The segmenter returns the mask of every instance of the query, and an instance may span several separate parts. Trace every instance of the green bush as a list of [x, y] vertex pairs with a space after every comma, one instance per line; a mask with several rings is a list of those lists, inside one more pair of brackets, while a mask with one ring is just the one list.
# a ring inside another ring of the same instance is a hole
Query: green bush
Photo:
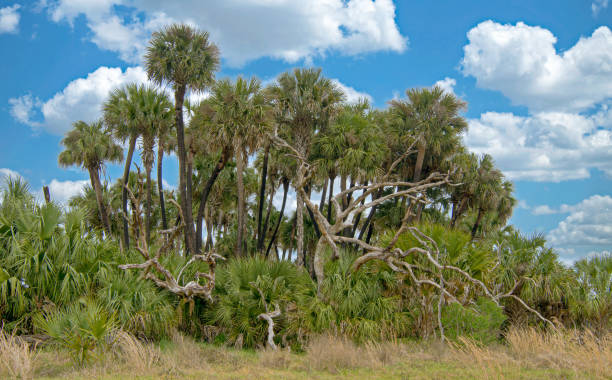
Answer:
[[501, 327], [506, 319], [503, 309], [498, 306], [492, 301], [482, 297], [477, 300], [475, 307], [465, 307], [455, 303], [445, 306], [442, 310], [442, 323], [444, 327], [446, 337], [451, 340], [455, 340], [459, 337], [468, 337], [484, 344], [488, 344], [494, 342], [499, 339], [501, 332]]
[[51, 337], [55, 343], [68, 350], [76, 364], [81, 366], [96, 358], [100, 358], [110, 347], [118, 326], [117, 321], [114, 314], [109, 314], [100, 304], [88, 299], [82, 299], [65, 308], [39, 315], [34, 318], [35, 327]]

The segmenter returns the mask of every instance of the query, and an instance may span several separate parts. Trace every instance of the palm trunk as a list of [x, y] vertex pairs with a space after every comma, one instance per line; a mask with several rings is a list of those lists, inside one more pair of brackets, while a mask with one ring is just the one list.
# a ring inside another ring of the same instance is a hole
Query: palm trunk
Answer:
[[262, 170], [260, 191], [259, 194], [258, 210], [257, 219], [257, 251], [260, 251], [263, 247], [263, 243], [265, 232], [262, 231], [262, 223], [263, 209], [265, 194], [267, 175], [269, 152], [270, 144], [266, 144], [264, 152], [263, 165]]
[[178, 85], [175, 91], [175, 121], [177, 133], [177, 141], [179, 165], [179, 186], [180, 204], [183, 212], [185, 226], [184, 230], [185, 250], [187, 254], [195, 251], [193, 224], [193, 219], [190, 198], [187, 193], [187, 181], [186, 183], [187, 170], [186, 166], [187, 162], [185, 143], [183, 115], [183, 105], [186, 89], [186, 85]]
[[201, 197], [197, 215], [196, 220], [196, 252], [200, 252], [202, 245], [202, 221], [204, 217], [205, 207], [207, 199], [214, 184], [220, 173], [224, 168], [229, 158], [229, 149], [224, 149], [218, 162], [205, 185]]
[[[355, 221], [349, 237], [354, 237], [359, 224], [361, 218], [363, 213], [359, 213], [356, 218], [356, 221]], [[362, 205], [365, 203], [365, 198], [359, 203]], [[366, 186], [368, 185], [368, 181], [364, 181], [364, 186]], [[363, 192], [364, 194], [366, 190], [364, 189], [362, 193], [363, 196]]]
[[453, 228], [455, 227], [456, 223], [465, 210], [467, 203], [467, 197], [463, 197], [459, 205], [453, 211], [450, 227]]
[[206, 222], [207, 238], [205, 246], [205, 250], [208, 250], [212, 248], [212, 223], [207, 218]]
[[296, 212], [297, 234], [297, 259], [296, 264], [299, 266], [304, 266], [305, 261], [304, 254], [304, 231], [303, 208], [303, 201], [302, 196], [300, 191], [297, 191], [297, 207]]
[[269, 225], [269, 220], [273, 206], [273, 199], [275, 194], [275, 190], [273, 185], [269, 195], [269, 199], [266, 213], [266, 217], [262, 228], [262, 235], [261, 244], [259, 248], [258, 246], [258, 252], [262, 252]]
[[[359, 234], [358, 239], [362, 241], [363, 235], [364, 235], [367, 228], [369, 227], [369, 229], [368, 234], [371, 235], [371, 232], [370, 232], [372, 228], [371, 224], [377, 208], [377, 204], [370, 209], [370, 212]], [[383, 188], [381, 188], [377, 191], [376, 196], [377, 197], [372, 200], [374, 200], [378, 199], [383, 193]], [[369, 243], [369, 238], [368, 241]]]
[[424, 160], [425, 154], [426, 149], [425, 144], [420, 144], [418, 150], [413, 179], [413, 182], [417, 182], [419, 181], [421, 177], [421, 173]]
[[[318, 225], [316, 221], [312, 210], [306, 204], [304, 201], [304, 205], [308, 213], [314, 228], [317, 239], [321, 234]], [[310, 185], [308, 188], [307, 194], [308, 196], [308, 200], [310, 200], [312, 188]]]
[[284, 213], [289, 186], [289, 182], [287, 178], [284, 177], [282, 180], [283, 186], [283, 198], [281, 207], [278, 219], [273, 233], [267, 248], [266, 251], [266, 257], [268, 256], [272, 245], [275, 242], [278, 232]]
[[245, 224], [245, 203], [244, 194], [245, 192], [243, 178], [244, 162], [244, 158], [242, 150], [242, 143], [240, 138], [236, 145], [236, 159], [237, 181], [237, 193], [238, 197], [237, 202], [237, 238], [235, 252], [236, 257], [241, 257], [243, 254], [243, 235]]
[[123, 215], [122, 219], [123, 223], [123, 234], [124, 246], [126, 250], [129, 249], [129, 234], [128, 217], [127, 208], [128, 196], [126, 187], [128, 183], [131, 163], [133, 155], [135, 148], [137, 136], [132, 134], [129, 141], [129, 146], [124, 169], [123, 177], [122, 200], [122, 207]]
[[480, 207], [479, 209], [477, 217], [477, 218], [473, 226], [471, 233], [471, 238], [474, 239], [481, 221], [484, 214], [483, 210]]
[[152, 164], [148, 163], [146, 166], [146, 175], [147, 187], [146, 204], [145, 227], [145, 234], [147, 243], [148, 245], [150, 241], [151, 221], [152, 197], [151, 174], [152, 168]]
[[162, 229], [167, 231], [168, 227], [166, 213], [164, 196], [163, 189], [163, 184], [162, 167], [164, 151], [163, 148], [163, 142], [161, 136], [158, 139], [157, 169], [158, 192], [161, 212], [162, 224]]
[[111, 231], [109, 218], [104, 205], [102, 192], [101, 185], [98, 172], [96, 169], [89, 169], [90, 179], [95, 192], [99, 210], [101, 222], [109, 238], [111, 235]]
[[322, 190], [322, 192], [319, 206], [319, 210], [322, 214], [324, 208], [327, 189], [329, 179], [326, 176], [325, 181]]
[[[343, 193], [346, 189], [346, 184], [347, 178], [345, 175], [341, 175], [340, 186], [341, 193], [342, 191]], [[346, 194], [341, 197], [341, 204], [342, 210], [340, 211], [344, 211], [347, 207], [347, 196]]]
[[330, 176], [329, 186], [328, 205], [327, 219], [329, 223], [331, 223], [332, 209], [332, 208], [333, 186], [335, 178], [335, 176]]

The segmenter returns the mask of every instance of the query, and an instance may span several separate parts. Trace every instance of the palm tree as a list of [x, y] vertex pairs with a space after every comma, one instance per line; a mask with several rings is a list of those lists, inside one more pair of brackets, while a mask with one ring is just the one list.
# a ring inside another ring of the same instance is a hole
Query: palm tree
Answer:
[[61, 143], [65, 148], [58, 157], [58, 161], [61, 166], [66, 167], [73, 165], [78, 165], [89, 172], [91, 184], [95, 191], [101, 220], [109, 237], [111, 233], [110, 221], [103, 202], [102, 195], [102, 187], [99, 176], [105, 161], [116, 162], [120, 162], [123, 157], [123, 152], [121, 146], [115, 143], [109, 133], [103, 129], [102, 121], [97, 121], [89, 124], [82, 121], [78, 121], [73, 124], [73, 129], [62, 139]]
[[[172, 107], [169, 99], [165, 94], [145, 85], [130, 84], [123, 88], [115, 89], [104, 105], [104, 116], [106, 125], [120, 139], [124, 141], [129, 136], [129, 146], [124, 171], [124, 187], [127, 181], [137, 137], [142, 137], [142, 161], [145, 168], [147, 179], [147, 187], [145, 224], [147, 240], [149, 240], [151, 225], [150, 221], [152, 192], [151, 183], [151, 173], [154, 160], [154, 152], [155, 138], [162, 133], [167, 133], [171, 125]], [[123, 212], [127, 217], [127, 189], [122, 190], [122, 206]], [[129, 247], [129, 239], [126, 234], [127, 222], [124, 217], [124, 241], [127, 249]], [[158, 161], [158, 181], [160, 181], [161, 171], [161, 165]]]
[[174, 90], [175, 100], [175, 119], [179, 164], [179, 190], [181, 205], [185, 219], [185, 247], [187, 252], [195, 252], [195, 235], [192, 212], [192, 194], [188, 193], [187, 182], [187, 175], [191, 176], [186, 169], [187, 160], [185, 145], [183, 110], [184, 98], [187, 90], [202, 91], [209, 87], [214, 81], [214, 73], [219, 67], [219, 51], [216, 45], [210, 42], [208, 32], [202, 32], [188, 25], [182, 24], [174, 24], [158, 32], [153, 33], [145, 57], [145, 65], [148, 76], [151, 80], [159, 85], [166, 83], [171, 84]]
[[237, 238], [235, 252], [236, 256], [242, 256], [244, 235], [246, 220], [246, 207], [245, 188], [243, 175], [249, 156], [258, 148], [266, 129], [268, 121], [268, 105], [259, 80], [255, 78], [248, 80], [238, 77], [234, 83], [228, 79], [220, 80], [213, 86], [209, 106], [214, 110], [211, 134], [213, 139], [222, 142], [226, 142], [226, 146], [231, 145], [236, 160], [237, 190]]
[[[294, 69], [292, 73], [288, 72], [283, 73], [277, 78], [276, 83], [268, 89], [273, 98], [276, 121], [279, 126], [283, 127], [280, 132], [304, 158], [309, 157], [313, 139], [318, 131], [324, 130], [328, 127], [331, 116], [336, 112], [336, 107], [344, 98], [342, 91], [330, 80], [321, 75], [321, 69]], [[303, 212], [304, 202], [299, 191], [297, 197], [297, 237], [298, 265], [303, 265], [305, 253], [304, 248], [304, 229]], [[304, 173], [297, 173], [296, 181], [301, 181]]]
[[445, 139], [456, 137], [468, 127], [465, 119], [458, 114], [466, 107], [466, 103], [449, 93], [445, 92], [438, 85], [432, 88], [410, 89], [406, 91], [407, 100], [391, 100], [390, 105], [397, 126], [403, 136], [417, 139], [417, 157], [414, 167], [412, 180], [416, 182], [420, 180], [426, 151], [431, 150], [435, 152], [440, 151]]
[[477, 216], [471, 232], [472, 238], [476, 235], [479, 226], [485, 213], [496, 209], [503, 195], [503, 177], [502, 172], [495, 168], [493, 160], [490, 155], [486, 154], [480, 160], [475, 181], [476, 185], [475, 195], [476, 199], [474, 203], [477, 210]]

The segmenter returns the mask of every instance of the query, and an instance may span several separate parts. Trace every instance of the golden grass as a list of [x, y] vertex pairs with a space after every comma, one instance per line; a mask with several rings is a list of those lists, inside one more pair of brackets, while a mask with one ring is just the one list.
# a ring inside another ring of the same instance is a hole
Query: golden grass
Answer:
[[[312, 339], [305, 352], [297, 354], [285, 349], [276, 351], [266, 350], [256, 352], [202, 344], [177, 333], [171, 341], [161, 347], [151, 343], [144, 343], [125, 333], [119, 334], [113, 351], [101, 361], [84, 368], [76, 368], [70, 363], [68, 353], [52, 349], [37, 350], [38, 353], [26, 352], [13, 339], [9, 345], [3, 343], [12, 338], [3, 335], [0, 357], [9, 358], [14, 353], [18, 353], [14, 368], [21, 368], [26, 378], [113, 379], [136, 378], [198, 379], [202, 378], [223, 379], [249, 378], [256, 379], [281, 378], [285, 379], [336, 378], [419, 378], [472, 379], [507, 378], [551, 379], [582, 378], [607, 379], [612, 378], [612, 342], [609, 336], [597, 338], [591, 334], [568, 331], [544, 334], [532, 329], [509, 331], [505, 345], [482, 346], [467, 339], [451, 344], [443, 344], [438, 341], [403, 343], [393, 341], [358, 345], [344, 338], [326, 335]], [[11, 376], [18, 378], [23, 373], [18, 370], [0, 378]]]
[[35, 370], [36, 358], [37, 355], [35, 350], [31, 350], [27, 343], [18, 341], [18, 340], [15, 336], [7, 334], [0, 328], [0, 376], [22, 379], [32, 379]]

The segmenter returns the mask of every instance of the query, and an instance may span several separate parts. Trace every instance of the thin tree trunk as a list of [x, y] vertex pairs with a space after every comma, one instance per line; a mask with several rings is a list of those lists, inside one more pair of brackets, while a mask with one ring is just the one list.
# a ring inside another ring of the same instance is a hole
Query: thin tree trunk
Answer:
[[332, 200], [331, 202], [333, 195], [333, 186], [335, 178], [334, 176], [330, 176], [329, 187], [329, 193], [328, 197], [329, 197], [328, 203], [328, 207], [327, 218], [329, 223], [331, 223], [332, 209]]
[[[342, 191], [343, 193], [346, 189], [346, 184], [347, 178], [345, 175], [341, 175], [340, 186], [341, 193]], [[344, 211], [347, 207], [347, 198], [346, 194], [341, 197], [341, 203], [342, 211]]]
[[455, 227], [456, 223], [465, 210], [467, 203], [467, 197], [463, 197], [460, 203], [454, 212], [453, 211], [450, 227], [453, 228]]
[[[354, 237], [359, 224], [360, 220], [362, 216], [363, 212], [358, 214], [355, 221], [349, 237]], [[365, 203], [365, 198], [359, 203], [362, 205]], [[366, 187], [368, 185], [368, 181], [366, 181], [363, 183]], [[362, 194], [366, 192], [365, 188], [362, 193]]]
[[260, 251], [263, 247], [263, 242], [265, 234], [262, 230], [262, 224], [263, 210], [265, 194], [267, 175], [269, 154], [270, 144], [268, 143], [265, 147], [264, 154], [262, 171], [261, 180], [258, 205], [257, 224], [257, 251]]
[[[359, 234], [358, 239], [362, 241], [363, 235], [364, 235], [367, 228], [369, 227], [368, 235], [369, 234], [371, 235], [370, 230], [371, 232], [371, 224], [376, 211], [378, 205], [374, 205], [370, 210], [370, 212]], [[379, 198], [383, 194], [383, 190], [382, 188], [377, 191], [375, 200]]]
[[212, 234], [212, 223], [207, 218], [206, 222], [207, 238], [205, 246], [205, 250], [208, 250], [212, 248], [212, 240], [213, 242]]
[[158, 191], [161, 213], [162, 223], [162, 229], [167, 231], [168, 227], [166, 214], [165, 203], [163, 189], [163, 180], [162, 171], [163, 157], [164, 153], [163, 146], [164, 143], [161, 136], [158, 139], [157, 169], [157, 173]]
[[305, 262], [304, 251], [304, 231], [303, 208], [303, 200], [301, 194], [301, 192], [297, 191], [297, 206], [296, 213], [297, 235], [297, 259], [296, 264], [299, 266], [304, 266]]
[[146, 169], [147, 190], [146, 201], [145, 229], [145, 234], [147, 243], [148, 245], [150, 241], [151, 221], [152, 197], [151, 174], [152, 168], [152, 164], [148, 162]]
[[235, 255], [240, 258], [243, 254], [243, 236], [245, 220], [245, 204], [244, 193], [245, 193], [243, 177], [244, 163], [244, 158], [242, 150], [242, 143], [240, 138], [236, 145], [236, 159], [237, 181], [237, 193], [238, 197], [237, 202], [237, 238], [236, 242]]
[[197, 251], [195, 248], [195, 233], [193, 219], [193, 197], [192, 199], [193, 191], [193, 160], [194, 160], [192, 151], [187, 153], [186, 178], [186, 187], [187, 203], [189, 206], [190, 219], [191, 221], [189, 231], [190, 235], [191, 253], [196, 255]]
[[177, 141], [179, 165], [179, 188], [180, 202], [184, 217], [185, 229], [184, 227], [185, 250], [187, 254], [195, 251], [193, 224], [193, 219], [190, 198], [187, 193], [187, 184], [186, 180], [187, 172], [187, 161], [185, 145], [183, 114], [183, 105], [186, 89], [186, 85], [178, 85], [175, 91], [175, 121], [177, 133]]
[[266, 258], [269, 254], [269, 252], [273, 243], [275, 242], [278, 232], [284, 213], [289, 186], [289, 182], [287, 178], [283, 177], [282, 181], [283, 185], [283, 198], [281, 207], [278, 219], [273, 233], [267, 248], [266, 251]]
[[269, 220], [273, 206], [273, 198], [275, 194], [275, 190], [273, 185], [269, 195], [269, 199], [266, 214], [265, 220], [262, 229], [262, 237], [260, 246], [258, 248], [258, 252], [262, 252], [269, 225]]
[[200, 252], [202, 245], [202, 221], [204, 217], [205, 207], [207, 199], [214, 184], [220, 173], [224, 168], [229, 158], [229, 149], [224, 149], [219, 160], [209, 178], [206, 183], [202, 193], [196, 219], [196, 252]]
[[[316, 221], [312, 210], [307, 206], [305, 202], [304, 201], [304, 206], [306, 209], [308, 213], [314, 228], [317, 238], [319, 238], [321, 234], [318, 225]], [[308, 200], [310, 200], [312, 188], [311, 186], [308, 186], [308, 192], [307, 190]]]
[[421, 178], [421, 173], [424, 160], [425, 152], [426, 149], [425, 144], [420, 144], [418, 149], [417, 156], [413, 178], [413, 182], [418, 182]]
[[319, 210], [322, 214], [324, 208], [327, 189], [329, 179], [326, 176], [325, 181], [322, 190], [321, 198], [320, 201]]
[[477, 218], [471, 232], [471, 238], [473, 239], [475, 236], [477, 232], [479, 226], [481, 222], [482, 218], [484, 214], [483, 210], [480, 207], [479, 209], [477, 217]]
[[111, 236], [110, 221], [104, 205], [102, 192], [100, 180], [98, 171], [94, 169], [89, 169], [90, 179], [95, 192], [99, 210], [100, 216], [101, 221], [105, 230], [109, 237]]
[[129, 236], [128, 215], [127, 210], [128, 196], [126, 187], [128, 183], [131, 163], [133, 155], [135, 148], [137, 136], [132, 134], [129, 141], [128, 153], [127, 153], [123, 176], [122, 201], [122, 208], [123, 214], [122, 218], [123, 224], [123, 234], [124, 246], [126, 250], [129, 249]]

